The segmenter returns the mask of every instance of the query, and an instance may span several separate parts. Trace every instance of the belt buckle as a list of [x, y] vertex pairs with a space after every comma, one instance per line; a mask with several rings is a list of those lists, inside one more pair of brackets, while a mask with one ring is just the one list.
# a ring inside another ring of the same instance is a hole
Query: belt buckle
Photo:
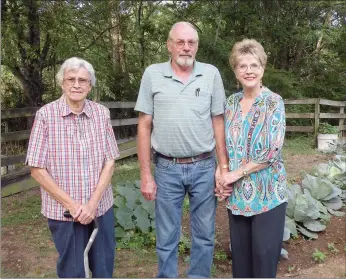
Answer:
[[173, 160], [173, 164], [176, 164], [177, 162], [177, 158], [174, 157]]

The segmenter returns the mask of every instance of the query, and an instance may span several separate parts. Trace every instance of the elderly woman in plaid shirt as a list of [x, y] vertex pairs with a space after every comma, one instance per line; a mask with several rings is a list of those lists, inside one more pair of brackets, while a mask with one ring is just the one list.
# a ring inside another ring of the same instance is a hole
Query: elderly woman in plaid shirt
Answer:
[[[114, 168], [114, 161], [120, 155], [111, 124], [109, 111], [106, 107], [85, 99], [96, 82], [94, 69], [91, 64], [84, 60], [74, 57], [63, 63], [57, 75], [57, 79], [62, 91], [62, 95], [59, 99], [44, 106], [37, 111], [29, 142], [26, 162], [31, 168], [31, 176], [41, 185], [42, 213], [48, 219], [48, 223], [59, 257], [57, 264], [57, 273], [59, 277], [84, 277], [83, 252], [92, 230], [92, 220], [97, 217], [99, 224], [99, 231], [89, 252], [89, 264], [93, 277], [112, 277], [115, 253], [115, 223], [113, 209], [113, 197], [111, 179]], [[66, 210], [70, 212], [71, 218], [63, 217]]]

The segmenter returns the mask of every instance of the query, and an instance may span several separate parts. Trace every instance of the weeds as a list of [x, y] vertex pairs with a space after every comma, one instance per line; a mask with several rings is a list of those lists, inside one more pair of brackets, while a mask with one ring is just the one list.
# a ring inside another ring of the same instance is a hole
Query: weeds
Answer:
[[327, 257], [326, 254], [321, 251], [317, 249], [314, 250], [316, 251], [312, 254], [312, 258], [313, 258], [315, 262], [324, 262], [324, 261], [326, 258]]
[[340, 251], [334, 246], [334, 243], [328, 243], [328, 249], [331, 253], [336, 254]]
[[225, 252], [221, 251], [218, 251], [214, 253], [214, 258], [217, 260], [227, 260], [227, 254]]

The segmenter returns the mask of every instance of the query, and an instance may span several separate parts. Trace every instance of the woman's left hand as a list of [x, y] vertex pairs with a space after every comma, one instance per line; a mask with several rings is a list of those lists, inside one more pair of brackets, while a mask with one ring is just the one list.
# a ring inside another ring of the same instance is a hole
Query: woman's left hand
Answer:
[[232, 171], [224, 173], [219, 177], [219, 185], [223, 187], [224, 189], [228, 188], [227, 186], [234, 183], [235, 182], [241, 178], [241, 173], [240, 175], [239, 171]]

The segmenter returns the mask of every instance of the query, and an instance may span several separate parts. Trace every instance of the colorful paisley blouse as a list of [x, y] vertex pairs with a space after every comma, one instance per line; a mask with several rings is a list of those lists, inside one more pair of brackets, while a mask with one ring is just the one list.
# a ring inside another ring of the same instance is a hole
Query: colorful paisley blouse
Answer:
[[266, 212], [287, 201], [286, 192], [286, 173], [281, 155], [281, 151], [284, 140], [285, 130], [285, 112], [283, 99], [277, 94], [264, 87], [261, 94], [256, 99], [247, 115], [243, 120], [240, 102], [243, 97], [243, 92], [239, 92], [232, 95], [227, 99], [225, 111], [225, 125], [226, 145], [229, 157], [229, 165], [230, 171], [235, 170], [250, 161], [257, 163], [262, 163], [269, 162], [269, 167], [261, 170], [239, 180], [233, 184], [233, 192], [226, 202], [227, 208], [231, 210], [233, 215], [239, 215], [250, 216]]

